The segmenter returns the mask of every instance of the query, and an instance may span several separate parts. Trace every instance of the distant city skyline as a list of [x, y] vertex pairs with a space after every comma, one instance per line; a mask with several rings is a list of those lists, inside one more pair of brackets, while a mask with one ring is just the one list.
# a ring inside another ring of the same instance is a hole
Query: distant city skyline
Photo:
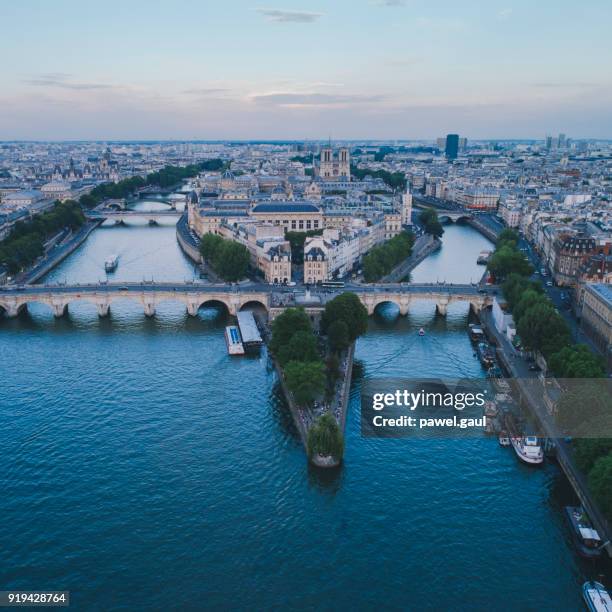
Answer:
[[0, 140], [247, 140], [398, 139], [431, 140], [451, 132], [473, 139], [544, 139], [546, 134], [566, 133], [571, 138], [612, 138], [612, 82], [608, 64], [612, 49], [607, 30], [612, 18], [612, 4], [598, 0], [584, 2], [508, 0], [427, 3], [423, 0], [287, 1], [255, 4], [237, 0], [224, 3], [108, 1], [101, 5], [62, 0], [50, 3], [40, 1], [0, 4], [0, 19], [4, 25], [0, 48], [4, 60], [0, 110]]

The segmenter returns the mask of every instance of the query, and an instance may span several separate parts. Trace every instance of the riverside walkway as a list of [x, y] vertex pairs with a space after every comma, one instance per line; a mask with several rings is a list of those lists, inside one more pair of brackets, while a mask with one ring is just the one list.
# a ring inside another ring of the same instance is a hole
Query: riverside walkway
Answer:
[[529, 371], [528, 365], [518, 354], [504, 335], [498, 332], [494, 325], [491, 313], [487, 310], [482, 310], [480, 319], [488, 335], [496, 340], [497, 352], [505, 367], [513, 379], [523, 401], [535, 418], [540, 428], [542, 435], [548, 439], [554, 441], [557, 461], [568, 479], [581, 503], [587, 512], [604, 543], [608, 555], [612, 558], [612, 532], [609, 522], [602, 513], [590, 493], [585, 477], [575, 464], [571, 447], [566, 443], [564, 433], [558, 430], [557, 426], [552, 417], [548, 412], [542, 400], [545, 392], [543, 383], [536, 373]]

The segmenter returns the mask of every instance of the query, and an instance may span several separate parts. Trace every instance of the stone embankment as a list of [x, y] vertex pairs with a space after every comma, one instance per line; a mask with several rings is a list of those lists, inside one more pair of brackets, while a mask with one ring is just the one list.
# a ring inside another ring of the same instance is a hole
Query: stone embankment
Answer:
[[425, 234], [416, 239], [411, 255], [399, 264], [387, 275], [377, 282], [399, 282], [407, 276], [412, 270], [432, 253], [439, 249], [443, 243], [439, 239], [427, 234]]
[[47, 274], [85, 242], [93, 230], [97, 228], [103, 221], [90, 221], [85, 224], [63, 244], [51, 249], [45, 258], [28, 271], [18, 276], [15, 281], [21, 284], [29, 284], [34, 283]]
[[[329, 407], [329, 412], [335, 417], [340, 429], [344, 435], [344, 432], [348, 408], [355, 344], [353, 343], [343, 356], [340, 366], [340, 381], [336, 389], [335, 395]], [[274, 357], [269, 355], [273, 364], [296, 427], [305, 450], [307, 451], [308, 431], [314, 420], [309, 412], [299, 407], [285, 381], [282, 369]], [[310, 462], [317, 467], [328, 468], [338, 467], [341, 462], [330, 456], [316, 455], [310, 458]]]

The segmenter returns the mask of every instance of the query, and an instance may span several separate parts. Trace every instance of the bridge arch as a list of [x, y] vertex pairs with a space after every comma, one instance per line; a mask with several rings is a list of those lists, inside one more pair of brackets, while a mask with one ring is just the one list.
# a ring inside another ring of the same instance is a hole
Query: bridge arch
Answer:
[[400, 315], [401, 311], [401, 307], [399, 303], [391, 298], [382, 297], [376, 300], [373, 305], [373, 314], [383, 316], [386, 318], [395, 318]]
[[219, 310], [225, 315], [232, 314], [232, 305], [228, 301], [223, 298], [219, 296], [215, 296], [202, 300], [203, 299], [198, 300], [198, 305], [197, 309], [199, 310], [203, 308], [211, 308]]
[[240, 301], [239, 310], [258, 309], [262, 309], [268, 312], [268, 306], [265, 300], [262, 300], [258, 298], [247, 298]]
[[444, 224], [452, 223], [456, 223], [468, 221], [472, 219], [472, 215], [465, 213], [466, 214], [449, 213], [447, 214], [443, 213], [439, 213], [438, 217], [440, 222]]

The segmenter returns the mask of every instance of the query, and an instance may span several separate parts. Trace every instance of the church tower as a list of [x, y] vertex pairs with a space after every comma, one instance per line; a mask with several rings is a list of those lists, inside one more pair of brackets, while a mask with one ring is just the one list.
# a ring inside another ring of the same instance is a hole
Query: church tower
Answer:
[[407, 186], [406, 192], [402, 194], [401, 207], [401, 221], [402, 225], [411, 225], [412, 223], [411, 217], [412, 209], [412, 201], [413, 197], [408, 187]]
[[339, 150], [338, 171], [339, 176], [343, 178], [350, 179], [350, 154], [348, 148], [343, 148]]

